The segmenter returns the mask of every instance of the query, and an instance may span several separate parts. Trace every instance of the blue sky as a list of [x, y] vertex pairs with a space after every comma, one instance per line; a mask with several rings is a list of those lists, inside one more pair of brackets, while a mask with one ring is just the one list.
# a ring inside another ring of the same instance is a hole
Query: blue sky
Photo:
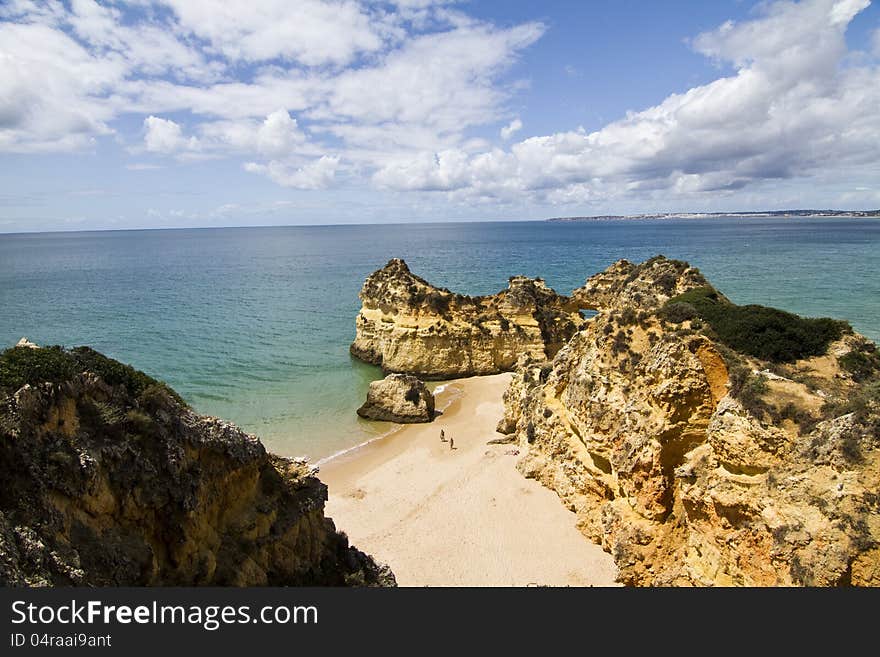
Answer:
[[269, 0], [118, 0], [114, 2], [7, 0], [0, 5], [0, 232], [113, 228], [518, 219], [587, 214], [829, 207], [863, 209], [880, 207], [880, 14], [867, 0], [604, 2], [509, 2]]

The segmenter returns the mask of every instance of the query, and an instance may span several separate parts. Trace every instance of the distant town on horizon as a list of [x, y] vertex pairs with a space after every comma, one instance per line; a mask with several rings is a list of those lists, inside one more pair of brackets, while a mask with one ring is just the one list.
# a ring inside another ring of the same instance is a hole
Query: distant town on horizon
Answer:
[[750, 212], [683, 212], [655, 213], [624, 215], [600, 215], [586, 216], [554, 217], [545, 220], [552, 222], [562, 222], [619, 219], [651, 219], [674, 218], [742, 217], [747, 218], [774, 217], [854, 217], [865, 218], [880, 217], [880, 209], [874, 210], [829, 210], [802, 209], [797, 210], [760, 211]]

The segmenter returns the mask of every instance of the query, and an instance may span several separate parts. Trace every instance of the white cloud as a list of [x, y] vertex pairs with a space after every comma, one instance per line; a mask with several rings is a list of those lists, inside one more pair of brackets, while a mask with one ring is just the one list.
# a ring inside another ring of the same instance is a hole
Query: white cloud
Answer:
[[199, 144], [197, 139], [193, 137], [184, 137], [181, 126], [174, 121], [157, 117], [151, 115], [144, 120], [145, 135], [144, 142], [146, 150], [150, 152], [165, 154], [171, 154], [183, 151], [193, 151], [199, 149]]
[[[182, 159], [230, 157], [285, 187], [319, 190], [343, 181], [370, 181], [381, 189], [443, 193], [452, 201], [595, 203], [610, 199], [714, 197], [772, 181], [805, 179], [842, 180], [876, 163], [880, 135], [880, 70], [868, 53], [851, 58], [843, 35], [868, 0], [786, 0], [764, 4], [752, 20], [727, 23], [692, 40], [694, 51], [733, 66], [733, 73], [626, 116], [591, 133], [577, 128], [521, 140], [522, 121], [516, 117], [492, 139], [491, 131], [512, 116], [508, 101], [523, 84], [503, 77], [523, 52], [546, 32], [537, 21], [502, 27], [469, 16], [443, 0], [400, 0], [378, 4], [351, 0], [236, 0], [220, 3], [203, 0], [121, 0], [100, 4], [92, 0], [5, 0], [0, 13], [0, 152], [76, 151], [112, 134], [133, 152]], [[131, 116], [144, 127], [140, 135], [128, 134]], [[875, 54], [880, 58], [880, 29], [873, 34]]]
[[103, 101], [107, 94], [123, 79], [125, 68], [123, 63], [114, 58], [95, 57], [64, 33], [41, 24], [0, 23], [0, 151], [25, 152], [58, 151], [80, 149], [90, 145], [94, 137], [112, 133], [108, 123], [114, 116], [114, 111]]
[[854, 16], [870, 4], [869, 0], [805, 0], [795, 3], [783, 0], [766, 6], [766, 14], [758, 19], [738, 24], [729, 21], [716, 30], [699, 35], [693, 40], [694, 49], [708, 56], [732, 62], [741, 69], [747, 67], [756, 68], [767, 75], [788, 80], [801, 76], [815, 78], [831, 74], [846, 51], [843, 33]]
[[[41, 2], [16, 1], [0, 9], [4, 30], [40, 30], [62, 45], [55, 49], [51, 62], [30, 44], [45, 40], [40, 36], [2, 42], [0, 52], [31, 67], [14, 96], [4, 97], [0, 116], [28, 115], [27, 98], [55, 97], [63, 83], [72, 86], [57, 113], [68, 116], [81, 107], [82, 137], [53, 117], [37, 117], [16, 135], [17, 148], [24, 150], [54, 139], [56, 150], [73, 150], [112, 130], [112, 122], [126, 113], [166, 120], [168, 114], [188, 114], [191, 137], [166, 124], [148, 125], [146, 148], [155, 153], [222, 156], [244, 154], [282, 161], [292, 154], [314, 156], [327, 152], [327, 146], [310, 142], [306, 135], [341, 138], [340, 156], [370, 167], [406, 152], [453, 147], [474, 148], [477, 142], [464, 136], [470, 127], [494, 123], [506, 112], [503, 105], [511, 90], [498, 87], [497, 78], [545, 29], [535, 22], [500, 29], [445, 7], [446, 1], [403, 2], [381, 8], [352, 1], [307, 0], [295, 4], [280, 0], [210, 3], [200, 0], [163, 0], [161, 4], [122, 0], [106, 6], [90, 0], [73, 0], [68, 6], [48, 0]], [[70, 71], [69, 53], [95, 69]], [[51, 66], [58, 66], [57, 81], [41, 86]], [[0, 137], [0, 149], [12, 150], [12, 139]], [[138, 5], [138, 14], [126, 13], [130, 5]], [[58, 131], [46, 130], [51, 123], [59, 123]], [[260, 67], [248, 68], [249, 62], [262, 62]]]
[[500, 130], [500, 135], [503, 140], [508, 140], [517, 132], [521, 130], [523, 126], [522, 121], [518, 118], [516, 118], [507, 125]]
[[123, 12], [116, 8], [100, 5], [94, 0], [71, 0], [71, 13], [64, 19], [71, 27], [75, 35], [104, 57], [111, 55], [126, 62], [130, 71], [153, 75], [170, 74], [177, 79], [206, 81], [217, 78], [221, 74], [223, 67], [219, 62], [209, 62], [203, 53], [178, 38], [168, 26], [159, 23], [145, 22], [129, 25], [125, 23]]
[[839, 0], [833, 4], [829, 13], [830, 20], [832, 25], [846, 25], [859, 13], [865, 9], [871, 4], [870, 0]]
[[206, 157], [218, 157], [237, 153], [249, 155], [257, 154], [271, 158], [285, 158], [295, 154], [314, 153], [314, 147], [306, 143], [306, 137], [298, 128], [297, 121], [285, 110], [276, 110], [261, 121], [253, 119], [227, 120], [204, 122], [197, 126], [198, 136], [185, 136], [182, 127], [172, 120], [150, 116], [144, 120], [144, 148], [149, 152], [179, 156], [183, 159], [202, 159]]
[[360, 3], [349, 0], [330, 2], [319, 0], [297, 0], [294, 4], [287, 0], [226, 0], [219, 2], [212, 0], [161, 0], [177, 14], [182, 30], [209, 42], [212, 50], [233, 61], [261, 62], [278, 58], [311, 66], [327, 64], [341, 65], [352, 61], [357, 54], [377, 52], [394, 33], [381, 14], [370, 12]]
[[494, 75], [511, 63], [516, 53], [531, 44], [543, 34], [544, 26], [536, 23], [528, 23], [510, 29], [500, 30], [481, 24], [413, 38], [400, 49], [392, 52], [376, 66], [346, 71], [330, 82], [326, 104], [312, 113], [317, 118], [345, 118], [372, 123], [395, 122], [428, 125], [441, 132], [455, 130], [463, 126], [485, 123], [503, 96], [493, 85]]
[[289, 153], [294, 146], [304, 141], [305, 137], [298, 129], [297, 121], [291, 117], [286, 110], [278, 110], [269, 114], [257, 131], [257, 150], [262, 154], [270, 156], [277, 156]]
[[299, 150], [308, 150], [304, 133], [299, 129], [297, 121], [285, 110], [279, 109], [270, 113], [261, 121], [253, 119], [225, 120], [203, 123], [199, 127], [202, 149], [220, 152], [237, 152], [262, 155], [267, 157], [276, 158], [287, 156]]
[[452, 149], [433, 154], [423, 154], [417, 157], [392, 163], [379, 170], [374, 177], [374, 182], [383, 187], [401, 190], [439, 191], [449, 191], [459, 189], [470, 184], [471, 180], [467, 153], [457, 150]]
[[14, 0], [0, 6], [0, 127], [0, 152], [33, 152], [81, 150], [92, 145], [95, 138], [113, 133], [110, 123], [127, 109], [126, 88], [134, 74], [157, 75], [170, 72], [175, 78], [184, 79], [194, 76], [207, 81], [216, 76], [220, 66], [207, 62], [199, 53], [176, 38], [168, 29], [149, 23], [133, 26], [123, 25], [119, 10], [100, 6], [92, 0], [72, 0], [69, 12], [61, 2]]
[[820, 172], [846, 177], [855, 169], [877, 161], [876, 145], [880, 138], [880, 72], [876, 66], [840, 66], [847, 53], [844, 33], [848, 23], [868, 2], [861, 0], [806, 0], [800, 3], [782, 2], [766, 6], [766, 15], [741, 24], [728, 23], [695, 39], [694, 48], [706, 55], [735, 63], [735, 74], [669, 97], [658, 105], [630, 115], [595, 132], [573, 131], [526, 139], [506, 149], [476, 154], [448, 151], [437, 155], [398, 159], [379, 168], [373, 179], [382, 186], [402, 190], [446, 190], [456, 194], [503, 199], [521, 195], [554, 202], [665, 195], [693, 198], [706, 193], [721, 194], [768, 180], [813, 176]]
[[252, 82], [226, 81], [201, 85], [177, 84], [161, 79], [146, 79], [132, 80], [125, 85], [127, 111], [142, 113], [165, 113], [179, 111], [188, 111], [203, 117], [229, 119], [264, 117], [281, 106], [293, 111], [302, 110], [316, 104], [323, 95], [320, 90], [325, 83], [320, 79], [306, 77], [294, 72], [269, 72], [259, 75]]
[[6, 0], [0, 7], [0, 19], [19, 19], [24, 17], [30, 20], [46, 24], [58, 24], [63, 20], [66, 14], [66, 8], [59, 2], [46, 2], [42, 0]]
[[[269, 70], [250, 83], [230, 82], [199, 87], [178, 85], [165, 82], [137, 84], [138, 110], [171, 112], [185, 110], [220, 119], [202, 125], [205, 135], [243, 145], [245, 133], [253, 131], [245, 125], [258, 114], [264, 116], [283, 105], [311, 124], [312, 133], [331, 134], [344, 139], [354, 159], [363, 158], [367, 152], [380, 159], [397, 153], [462, 144], [462, 133], [470, 127], [495, 121], [507, 93], [495, 87], [495, 77], [514, 60], [516, 53], [539, 37], [544, 27], [533, 23], [502, 31], [483, 24], [470, 24], [436, 34], [415, 36], [400, 48], [390, 51], [370, 65], [317, 76], [294, 71]], [[276, 156], [265, 151], [268, 146], [264, 141], [263, 155]]]
[[332, 185], [340, 162], [338, 157], [325, 155], [314, 161], [296, 169], [292, 169], [284, 163], [274, 160], [265, 165], [249, 162], [243, 166], [246, 171], [265, 175], [278, 184], [287, 187], [306, 190], [324, 189]]

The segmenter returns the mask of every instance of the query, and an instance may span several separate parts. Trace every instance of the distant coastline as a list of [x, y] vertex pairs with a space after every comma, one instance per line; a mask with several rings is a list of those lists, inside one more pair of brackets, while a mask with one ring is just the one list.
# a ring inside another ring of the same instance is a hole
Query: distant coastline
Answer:
[[556, 217], [545, 220], [551, 222], [566, 222], [589, 221], [616, 219], [673, 219], [730, 217], [753, 218], [778, 218], [841, 217], [880, 218], [880, 210], [821, 210], [806, 209], [798, 210], [760, 211], [754, 212], [685, 212], [657, 213], [626, 215], [600, 215], [590, 216]]

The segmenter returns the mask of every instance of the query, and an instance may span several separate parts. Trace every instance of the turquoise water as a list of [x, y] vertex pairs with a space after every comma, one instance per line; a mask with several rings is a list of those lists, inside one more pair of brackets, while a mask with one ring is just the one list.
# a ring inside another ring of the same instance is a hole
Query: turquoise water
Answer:
[[510, 275], [540, 276], [564, 294], [618, 258], [640, 261], [658, 253], [690, 261], [735, 302], [772, 305], [806, 315], [843, 317], [872, 339], [880, 340], [880, 221], [865, 219], [727, 219], [597, 221], [582, 223], [536, 222], [249, 228], [0, 235], [0, 345], [12, 345], [23, 335], [41, 344], [88, 345], [171, 383], [198, 411], [224, 417], [259, 435], [270, 448], [282, 454], [319, 458], [369, 439], [388, 428], [358, 419], [354, 412], [362, 401], [369, 381], [380, 376], [378, 369], [353, 360], [348, 356], [363, 278], [392, 257], [404, 257], [413, 271], [436, 284], [469, 294], [488, 294], [504, 288]]

